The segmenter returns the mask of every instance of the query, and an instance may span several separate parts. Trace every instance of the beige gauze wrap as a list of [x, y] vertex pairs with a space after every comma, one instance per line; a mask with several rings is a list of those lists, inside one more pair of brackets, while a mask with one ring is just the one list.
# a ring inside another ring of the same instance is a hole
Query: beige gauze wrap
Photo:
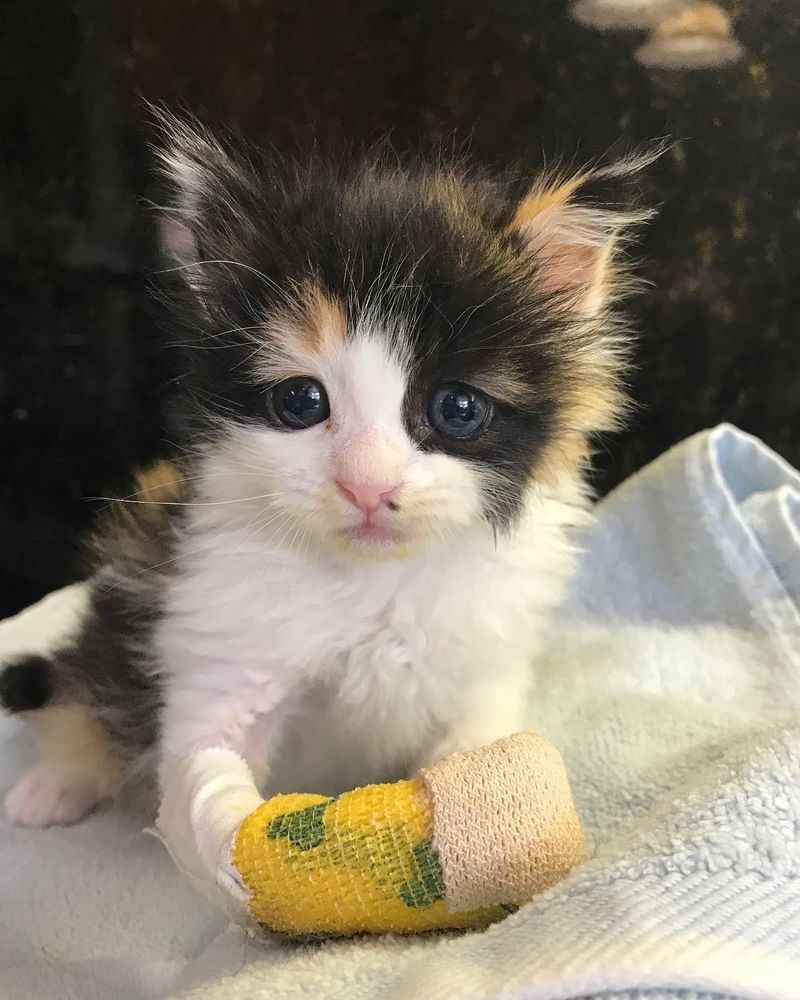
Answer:
[[431, 794], [433, 805], [433, 841], [442, 867], [448, 907], [454, 911], [478, 909], [501, 900], [525, 901], [557, 883], [586, 858], [585, 842], [572, 798], [564, 763], [558, 751], [542, 737], [527, 733], [504, 738], [480, 750], [451, 756], [419, 772]]

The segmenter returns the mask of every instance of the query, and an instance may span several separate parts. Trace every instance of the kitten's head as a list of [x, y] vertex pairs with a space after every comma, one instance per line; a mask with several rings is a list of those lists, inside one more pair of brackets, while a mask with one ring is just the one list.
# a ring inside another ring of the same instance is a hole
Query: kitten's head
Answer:
[[182, 290], [175, 312], [186, 350], [182, 393], [204, 456], [199, 494], [204, 501], [223, 502], [269, 541], [328, 543], [361, 555], [397, 555], [437, 538], [481, 525], [495, 531], [509, 529], [532, 496], [550, 494], [579, 477], [589, 434], [614, 427], [621, 409], [620, 376], [626, 340], [611, 308], [627, 284], [617, 258], [627, 230], [646, 216], [620, 194], [643, 160], [539, 178], [516, 200], [508, 186], [459, 165], [400, 164], [379, 156], [339, 163], [289, 162], [261, 152], [237, 150], [195, 126], [169, 119], [162, 159], [171, 184], [172, 202], [165, 215], [166, 242], [177, 261]]

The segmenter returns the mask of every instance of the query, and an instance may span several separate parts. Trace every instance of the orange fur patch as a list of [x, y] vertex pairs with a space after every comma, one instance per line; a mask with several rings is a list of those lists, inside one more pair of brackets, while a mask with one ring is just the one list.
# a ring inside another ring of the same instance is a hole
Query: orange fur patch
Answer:
[[529, 225], [542, 213], [553, 208], [563, 206], [569, 199], [585, 178], [579, 174], [566, 181], [537, 181], [519, 205], [512, 220], [510, 227], [512, 230], [522, 228]]
[[72, 704], [68, 705], [51, 705], [27, 714], [27, 719], [34, 724], [42, 760], [51, 760], [58, 766], [77, 766], [89, 781], [96, 785], [99, 799], [114, 796], [122, 784], [122, 770], [111, 739], [102, 725], [87, 706]]
[[590, 463], [590, 451], [586, 435], [564, 431], [551, 439], [537, 461], [535, 471], [535, 479], [547, 489], [557, 491], [564, 480], [573, 480], [581, 476], [583, 470], [587, 469]]
[[159, 461], [136, 473], [131, 491], [123, 500], [136, 502], [113, 502], [101, 511], [90, 542], [98, 567], [114, 566], [125, 572], [133, 572], [133, 566], [154, 567], [164, 560], [172, 524], [173, 505], [185, 501], [185, 478], [178, 467], [166, 461]]
[[142, 498], [162, 502], [179, 500], [183, 492], [183, 477], [176, 466], [165, 460], [161, 460], [139, 471], [135, 477], [135, 494], [143, 494]]
[[302, 319], [298, 329], [298, 334], [306, 352], [316, 355], [329, 348], [340, 345], [344, 342], [347, 328], [347, 319], [344, 305], [339, 299], [328, 296], [317, 286], [310, 286], [305, 291], [300, 304]]
[[129, 527], [148, 534], [164, 520], [165, 512], [162, 505], [178, 503], [184, 498], [184, 479], [177, 467], [166, 461], [161, 460], [141, 470], [135, 475], [133, 489], [130, 495], [131, 500], [142, 501], [135, 504], [116, 504], [118, 516], [127, 522]]
[[570, 431], [584, 434], [613, 429], [617, 426], [619, 415], [623, 402], [622, 392], [613, 384], [603, 384], [599, 381], [587, 383], [573, 390], [569, 397], [564, 410], [563, 422]]
[[326, 294], [317, 285], [309, 283], [294, 288], [282, 307], [269, 314], [261, 348], [252, 358], [259, 378], [269, 386], [285, 379], [308, 374], [312, 362], [323, 353], [334, 352], [344, 343], [347, 330], [347, 316], [344, 303], [339, 299]]
[[561, 481], [578, 477], [590, 464], [590, 453], [589, 436], [596, 431], [616, 429], [620, 413], [623, 408], [623, 393], [613, 384], [604, 385], [601, 381], [588, 381], [575, 387], [568, 394], [559, 418], [558, 429], [537, 461], [534, 473], [534, 478], [549, 489], [556, 490]]

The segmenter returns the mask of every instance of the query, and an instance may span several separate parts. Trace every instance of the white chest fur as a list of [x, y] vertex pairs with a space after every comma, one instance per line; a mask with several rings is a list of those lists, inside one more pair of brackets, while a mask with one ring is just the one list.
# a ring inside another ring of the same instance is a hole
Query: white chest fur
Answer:
[[[239, 527], [223, 526], [212, 512], [194, 515], [166, 601], [166, 613], [156, 637], [158, 663], [167, 687], [162, 748], [170, 760], [203, 745], [229, 744], [245, 754], [260, 778], [269, 778], [270, 789], [334, 791], [364, 781], [389, 779], [418, 765], [429, 748], [466, 713], [482, 715], [490, 738], [516, 728], [513, 709], [526, 701], [528, 666], [539, 642], [542, 616], [560, 600], [571, 563], [566, 527], [577, 519], [575, 508], [540, 499], [512, 536], [496, 539], [488, 529], [429, 546], [419, 554], [384, 562], [331, 553], [308, 554], [268, 547]], [[485, 729], [471, 722], [478, 740]]]

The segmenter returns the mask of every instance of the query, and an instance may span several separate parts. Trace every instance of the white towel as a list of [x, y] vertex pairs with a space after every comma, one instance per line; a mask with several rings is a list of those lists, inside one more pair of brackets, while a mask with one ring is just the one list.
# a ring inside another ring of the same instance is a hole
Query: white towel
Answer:
[[[690, 438], [634, 477], [601, 503], [570, 598], [555, 624], [547, 655], [535, 665], [537, 680], [529, 723], [563, 750], [594, 858], [553, 890], [482, 934], [411, 939], [382, 938], [301, 946], [249, 942], [235, 929], [221, 934], [173, 983], [171, 995], [182, 1000], [260, 1000], [310, 996], [336, 1000], [491, 1000], [763, 998], [800, 999], [800, 476], [753, 438], [726, 426]], [[43, 861], [37, 835], [0, 832], [0, 858], [12, 860], [0, 870], [0, 994], [27, 999], [74, 994], [28, 993], [17, 978], [13, 992], [2, 991], [6, 955], [22, 953], [33, 970], [37, 951], [68, 914], [76, 923], [85, 904], [87, 932], [103, 936], [107, 964], [85, 968], [116, 987], [96, 996], [150, 997], [213, 928], [213, 918], [201, 899], [191, 900], [160, 859], [121, 819], [98, 815], [88, 826], [40, 835], [53, 856]], [[136, 844], [130, 883], [118, 872], [116, 908], [108, 906], [109, 872], [87, 863], [99, 838]], [[131, 973], [148, 962], [146, 933], [135, 935], [130, 961], [124, 951], [123, 927], [148, 921], [154, 942], [149, 972]], [[54, 898], [25, 905], [25, 874], [39, 892], [45, 880], [57, 890]], [[59, 961], [70, 962], [70, 948], [92, 952], [77, 928], [71, 941], [60, 944]], [[83, 901], [62, 899], [65, 881], [85, 885]], [[6, 927], [24, 919], [27, 930], [8, 941]], [[84, 868], [64, 875], [63, 866], [77, 861]], [[178, 934], [171, 951], [163, 942]]]

